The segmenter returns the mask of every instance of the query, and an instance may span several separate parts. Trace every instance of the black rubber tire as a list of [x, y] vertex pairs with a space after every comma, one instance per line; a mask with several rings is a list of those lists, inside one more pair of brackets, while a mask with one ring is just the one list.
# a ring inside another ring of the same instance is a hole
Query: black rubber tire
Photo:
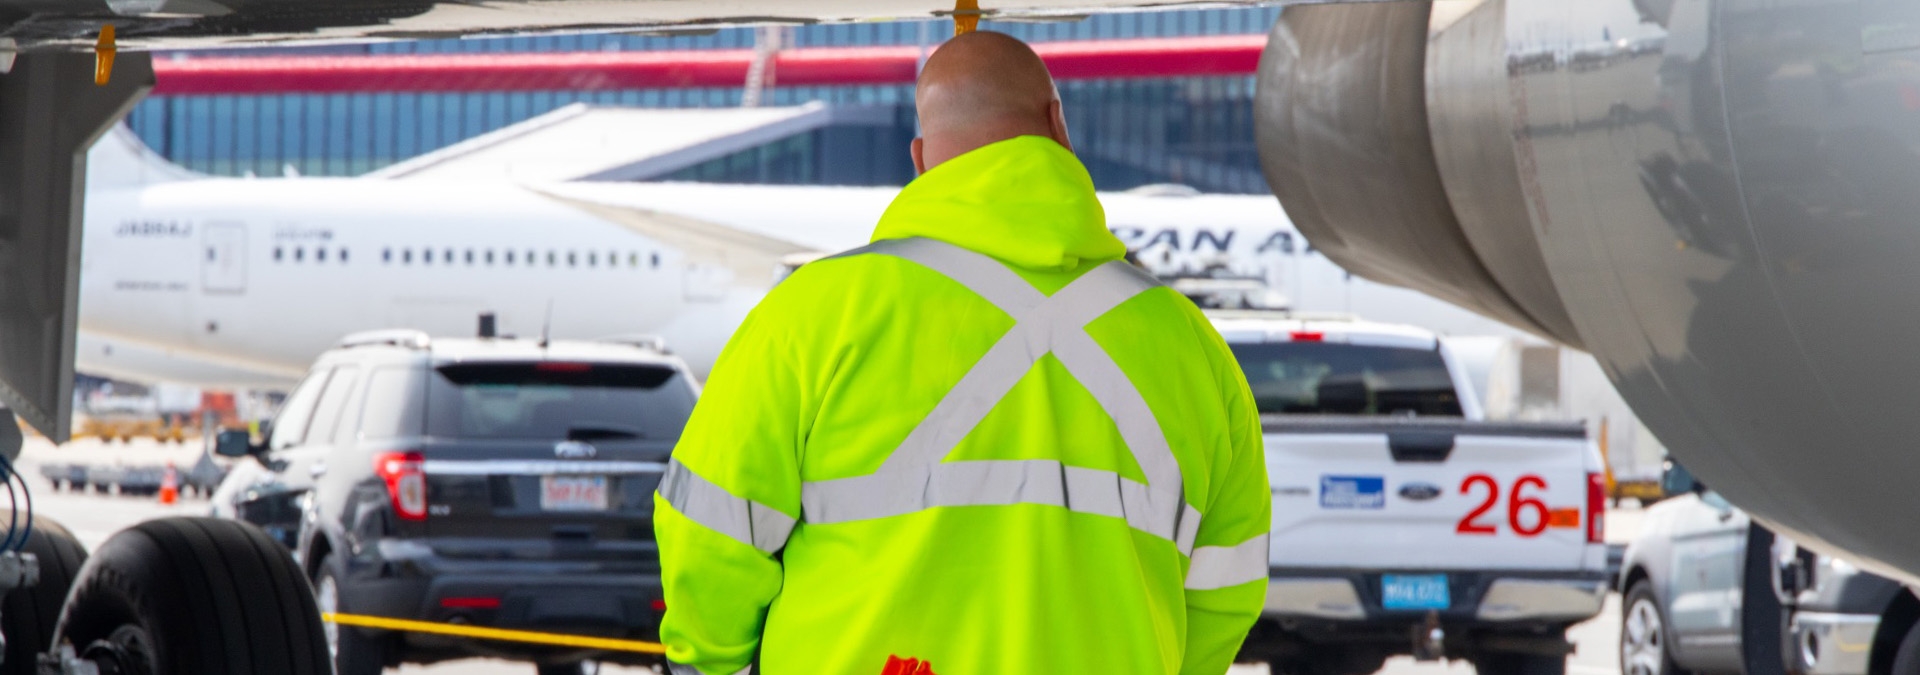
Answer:
[[1520, 653], [1494, 653], [1476, 656], [1472, 660], [1478, 675], [1565, 675], [1567, 668], [1567, 657]]
[[[36, 675], [36, 657], [50, 648], [65, 598], [87, 556], [85, 550], [67, 529], [52, 520], [42, 517], [36, 519], [22, 551], [35, 555], [39, 562], [39, 581], [33, 586], [14, 590], [0, 600], [0, 633], [4, 633], [6, 643], [4, 661], [0, 663], [0, 675]], [[11, 520], [11, 511], [0, 510], [0, 523]]]
[[1916, 624], [1906, 632], [1905, 636], [1900, 642], [1888, 671], [1888, 675], [1920, 675], [1920, 624]]
[[[335, 675], [378, 675], [383, 672], [387, 658], [387, 642], [385, 634], [369, 632], [365, 629], [346, 626], [337, 626], [338, 653], [333, 656]], [[326, 579], [331, 577], [337, 590], [341, 585], [337, 556], [328, 554], [317, 568], [313, 583], [317, 593]], [[342, 611], [350, 611], [342, 607]]]
[[61, 616], [55, 644], [72, 646], [84, 656], [113, 636], [126, 642], [128, 633], [137, 633], [155, 675], [327, 675], [331, 672], [319, 615], [306, 577], [280, 546], [258, 528], [243, 522], [196, 517], [177, 517], [147, 521], [117, 533], [101, 546], [84, 565]]
[[588, 662], [566, 664], [540, 665], [536, 666], [536, 675], [596, 675], [599, 671], [598, 665]]

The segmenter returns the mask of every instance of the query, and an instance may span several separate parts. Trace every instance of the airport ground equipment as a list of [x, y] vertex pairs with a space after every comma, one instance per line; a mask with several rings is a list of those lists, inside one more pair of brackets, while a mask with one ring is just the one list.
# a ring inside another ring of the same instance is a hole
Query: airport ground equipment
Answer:
[[335, 620], [326, 627], [339, 675], [373, 675], [388, 666], [482, 656], [532, 662], [544, 672], [573, 672], [583, 662], [660, 664], [656, 633], [663, 606], [652, 526], [652, 498], [696, 395], [691, 373], [656, 340], [553, 341], [507, 338], [433, 338], [407, 330], [350, 335], [319, 358], [256, 443], [243, 429], [222, 433], [216, 443], [219, 454], [243, 458], [212, 498], [214, 513], [257, 524], [291, 551], [314, 588], [318, 609]]
[[1676, 672], [1825, 675], [1920, 674], [1920, 600], [1900, 583], [1779, 538], [1673, 463], [1664, 474], [1665, 499], [1647, 509], [1639, 536], [1628, 548], [1618, 589], [1622, 596], [1621, 660], [1624, 675], [1672, 675]]
[[1264, 424], [1274, 520], [1266, 607], [1241, 654], [1243, 659], [1269, 662], [1279, 672], [1339, 675], [1371, 674], [1393, 655], [1469, 660], [1484, 675], [1552, 675], [1564, 673], [1571, 646], [1563, 635], [1569, 626], [1598, 614], [1606, 595], [1608, 549], [1602, 537], [1605, 495], [1599, 452], [1579, 423], [1513, 423], [1484, 421], [1463, 369], [1436, 335], [1420, 329], [1346, 319], [1302, 319], [1276, 313], [1236, 311], [1210, 315], [1245, 370]]
[[[55, 490], [93, 491], [97, 493], [142, 496], [154, 495], [161, 488], [167, 466], [162, 464], [131, 464], [44, 463], [40, 468], [40, 473]], [[223, 479], [229, 469], [208, 453], [203, 455], [188, 469], [178, 472], [179, 488], [183, 494], [210, 495]]]

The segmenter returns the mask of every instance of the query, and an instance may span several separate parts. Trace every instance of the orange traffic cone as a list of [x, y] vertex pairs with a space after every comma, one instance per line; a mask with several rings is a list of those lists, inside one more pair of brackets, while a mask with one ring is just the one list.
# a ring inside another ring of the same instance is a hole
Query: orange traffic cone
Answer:
[[178, 498], [178, 478], [176, 469], [173, 464], [169, 463], [164, 474], [158, 495], [161, 504], [170, 505], [175, 503]]

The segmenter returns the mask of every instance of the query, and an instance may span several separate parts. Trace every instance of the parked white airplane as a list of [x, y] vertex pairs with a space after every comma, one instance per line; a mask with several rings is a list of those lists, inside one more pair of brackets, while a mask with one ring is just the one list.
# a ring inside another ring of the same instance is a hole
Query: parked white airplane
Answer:
[[[78, 369], [119, 379], [276, 389], [290, 385], [316, 356], [350, 330], [406, 327], [438, 334], [469, 334], [481, 312], [495, 312], [502, 333], [577, 338], [639, 333], [660, 335], [703, 374], [733, 329], [775, 279], [783, 259], [861, 246], [897, 189], [658, 183], [563, 182], [546, 184], [363, 178], [210, 178], [167, 163], [121, 128], [92, 149], [84, 236]], [[1268, 278], [1294, 309], [1357, 312], [1377, 320], [1410, 322], [1454, 334], [1512, 334], [1514, 330], [1419, 293], [1353, 278], [1308, 248], [1270, 197], [1205, 195], [1164, 189], [1102, 194], [1112, 229], [1159, 272], [1223, 266], [1239, 274]]]

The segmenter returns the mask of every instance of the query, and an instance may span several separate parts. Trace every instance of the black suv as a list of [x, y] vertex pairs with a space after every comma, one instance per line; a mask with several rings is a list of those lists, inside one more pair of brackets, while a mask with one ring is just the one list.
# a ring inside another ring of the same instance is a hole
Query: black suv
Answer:
[[[223, 433], [217, 448], [224, 455], [250, 455], [259, 461], [239, 464], [214, 495], [214, 514], [252, 521], [286, 543], [310, 576], [323, 612], [625, 639], [655, 640], [663, 608], [651, 521], [653, 496], [671, 450], [695, 402], [697, 388], [685, 365], [650, 339], [547, 343], [506, 338], [434, 339], [410, 330], [354, 334], [319, 359], [254, 445], [244, 431]], [[478, 656], [530, 661], [544, 674], [590, 672], [598, 661], [651, 666], [658, 656], [347, 627], [327, 624], [338, 675], [369, 675], [403, 662], [423, 663]]]

